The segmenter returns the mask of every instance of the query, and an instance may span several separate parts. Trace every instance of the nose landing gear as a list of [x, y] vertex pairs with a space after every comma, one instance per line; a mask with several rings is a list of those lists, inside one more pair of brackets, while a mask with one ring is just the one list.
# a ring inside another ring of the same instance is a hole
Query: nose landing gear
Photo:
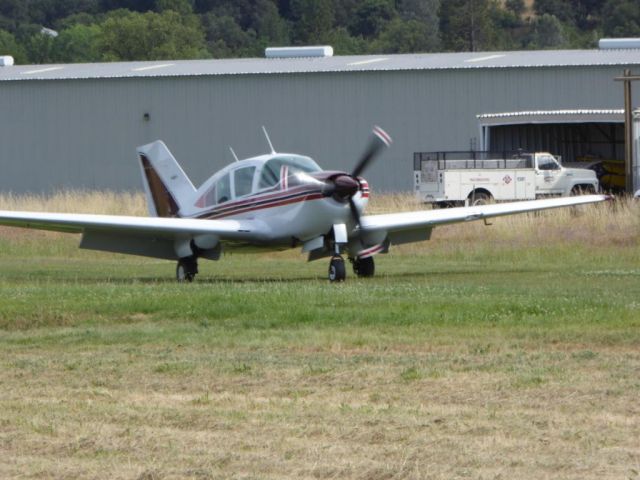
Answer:
[[339, 255], [334, 255], [330, 261], [329, 272], [328, 277], [331, 282], [340, 282], [345, 280], [346, 276], [346, 272], [345, 268], [344, 259]]

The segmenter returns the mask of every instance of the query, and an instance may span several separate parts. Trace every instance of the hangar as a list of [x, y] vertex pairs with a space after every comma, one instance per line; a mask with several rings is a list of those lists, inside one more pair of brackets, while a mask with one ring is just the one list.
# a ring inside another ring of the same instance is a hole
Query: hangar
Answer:
[[567, 161], [581, 157], [622, 158], [624, 96], [620, 83], [613, 80], [625, 70], [640, 68], [640, 49], [483, 52], [460, 53], [209, 60], [13, 66], [0, 67], [0, 191], [43, 192], [66, 188], [131, 190], [141, 188], [134, 147], [163, 138], [195, 185], [201, 183], [214, 171], [233, 161], [230, 145], [241, 158], [264, 153], [269, 150], [260, 128], [266, 126], [277, 151], [309, 154], [326, 169], [349, 169], [363, 150], [372, 125], [379, 124], [393, 136], [394, 145], [366, 175], [376, 191], [411, 190], [414, 151], [524, 148], [549, 150]]

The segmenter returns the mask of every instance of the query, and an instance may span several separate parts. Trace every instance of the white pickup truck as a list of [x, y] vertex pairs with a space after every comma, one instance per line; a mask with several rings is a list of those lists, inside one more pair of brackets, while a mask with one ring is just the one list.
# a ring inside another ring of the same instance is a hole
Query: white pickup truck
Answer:
[[483, 204], [492, 201], [507, 201], [536, 199], [545, 196], [566, 196], [584, 193], [595, 193], [600, 189], [595, 172], [587, 169], [573, 168], [565, 168], [557, 158], [546, 152], [527, 153], [519, 152], [418, 152], [414, 154], [414, 172], [415, 192], [421, 202], [433, 203], [440, 207]]

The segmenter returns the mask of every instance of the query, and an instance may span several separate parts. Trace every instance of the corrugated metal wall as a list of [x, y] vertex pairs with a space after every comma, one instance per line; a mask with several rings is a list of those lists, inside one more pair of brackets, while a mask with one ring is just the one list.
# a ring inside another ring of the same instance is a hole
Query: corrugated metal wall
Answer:
[[622, 89], [612, 78], [621, 73], [622, 67], [576, 67], [383, 72], [281, 74], [170, 78], [0, 82], [0, 191], [49, 191], [66, 187], [87, 188], [137, 189], [141, 185], [134, 147], [162, 137], [197, 185], [232, 159], [227, 146], [231, 145], [241, 158], [269, 151], [259, 126], [266, 125], [277, 150], [309, 154], [327, 169], [350, 169], [363, 150], [373, 124], [381, 124], [394, 138], [393, 146], [366, 175], [376, 191], [395, 191], [411, 189], [413, 152], [426, 150], [467, 149], [480, 144], [476, 114], [508, 111], [622, 107]]

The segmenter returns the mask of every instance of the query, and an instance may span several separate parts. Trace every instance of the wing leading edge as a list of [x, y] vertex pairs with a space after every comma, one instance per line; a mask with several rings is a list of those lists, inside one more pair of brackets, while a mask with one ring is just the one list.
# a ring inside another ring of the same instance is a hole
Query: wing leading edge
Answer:
[[147, 256], [158, 258], [175, 259], [177, 255], [176, 245], [183, 243], [189, 244], [189, 238], [206, 238], [207, 242], [227, 241], [250, 242], [259, 242], [267, 236], [267, 231], [261, 222], [242, 220], [212, 220], [177, 218], [124, 216], [34, 212], [0, 211], [0, 225], [82, 234], [81, 248]]
[[446, 209], [430, 210], [363, 216], [361, 221], [362, 229], [368, 232], [385, 232], [389, 233], [400, 232], [417, 232], [423, 230], [429, 230], [437, 226], [442, 225], [479, 220], [501, 216], [564, 207], [602, 202], [611, 199], [606, 195], [586, 195], [584, 196], [567, 197], [477, 206]]
[[176, 235], [211, 234], [217, 235], [224, 239], [237, 240], [259, 239], [262, 233], [256, 221], [220, 220], [211, 220], [176, 218], [146, 217], [106, 215], [7, 211], [0, 211], [0, 225], [58, 231], [70, 233], [81, 233], [87, 230], [107, 230], [114, 233], [149, 234], [171, 237]]

